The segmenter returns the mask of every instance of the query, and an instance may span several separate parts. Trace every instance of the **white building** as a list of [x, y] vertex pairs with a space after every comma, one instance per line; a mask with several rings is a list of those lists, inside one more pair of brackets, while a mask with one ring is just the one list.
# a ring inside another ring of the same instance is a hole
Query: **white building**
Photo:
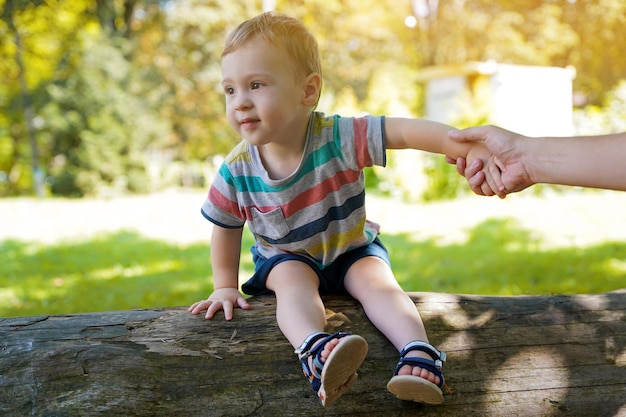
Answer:
[[424, 83], [426, 88], [425, 103], [425, 118], [455, 125], [467, 118], [468, 112], [482, 112], [488, 123], [531, 136], [561, 136], [573, 134], [572, 107], [572, 80], [576, 77], [573, 67], [563, 68], [501, 64], [492, 62], [476, 62], [453, 66], [440, 66], [424, 68], [420, 73], [419, 81]]

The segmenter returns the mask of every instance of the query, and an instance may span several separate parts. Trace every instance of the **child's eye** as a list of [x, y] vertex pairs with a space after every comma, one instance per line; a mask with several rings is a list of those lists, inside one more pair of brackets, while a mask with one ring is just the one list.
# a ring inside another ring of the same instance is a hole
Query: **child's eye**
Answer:
[[254, 89], [258, 89], [263, 85], [259, 82], [253, 82], [251, 85], [251, 89], [256, 90]]
[[228, 87], [224, 87], [224, 91], [226, 95], [230, 95], [234, 94], [234, 88], [230, 87], [226, 86]]

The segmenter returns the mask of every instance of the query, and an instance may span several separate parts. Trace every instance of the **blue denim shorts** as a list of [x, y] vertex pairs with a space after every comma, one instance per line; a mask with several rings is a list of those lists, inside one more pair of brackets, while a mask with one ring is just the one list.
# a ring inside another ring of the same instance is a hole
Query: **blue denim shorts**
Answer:
[[254, 245], [252, 248], [253, 260], [255, 264], [255, 272], [253, 276], [242, 285], [243, 292], [249, 295], [254, 295], [271, 294], [274, 293], [266, 288], [266, 281], [269, 274], [273, 267], [285, 261], [295, 260], [303, 262], [309, 266], [317, 275], [320, 281], [319, 292], [322, 294], [334, 294], [343, 295], [347, 294], [344, 285], [345, 276], [349, 268], [358, 260], [364, 257], [373, 256], [380, 258], [390, 265], [388, 252], [378, 237], [373, 242], [368, 245], [360, 247], [343, 254], [330, 265], [322, 269], [312, 260], [303, 256], [288, 253], [277, 255], [267, 259], [259, 255]]

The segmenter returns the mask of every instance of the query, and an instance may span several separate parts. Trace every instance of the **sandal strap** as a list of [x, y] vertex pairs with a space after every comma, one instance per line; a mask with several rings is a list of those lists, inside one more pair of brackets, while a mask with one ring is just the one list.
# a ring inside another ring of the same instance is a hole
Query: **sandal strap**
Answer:
[[433, 361], [427, 359], [415, 357], [411, 357], [409, 358], [401, 358], [399, 362], [397, 367], [398, 369], [405, 365], [418, 366], [418, 367], [426, 369], [431, 372], [441, 377], [442, 372], [440, 368], [435, 365]]
[[393, 376], [398, 375], [399, 370], [405, 365], [416, 366], [429, 371], [440, 378], [440, 383], [436, 385], [441, 389], [443, 389], [445, 385], [445, 379], [442, 371], [440, 366], [437, 366], [435, 362], [430, 360], [421, 358], [413, 357], [407, 358], [401, 358], [397, 365]]
[[[416, 366], [426, 369], [440, 378], [439, 388], [443, 389], [445, 382], [442, 370], [442, 366], [446, 359], [446, 353], [438, 350], [428, 343], [421, 341], [414, 341], [407, 344], [400, 353], [401, 357], [394, 371], [394, 376], [398, 374], [399, 370], [405, 365]], [[419, 351], [427, 353], [433, 360], [415, 357], [405, 357], [407, 353], [413, 351]]]
[[401, 358], [404, 358], [407, 353], [411, 351], [421, 351], [428, 354], [433, 360], [438, 367], [441, 368], [446, 359], [447, 356], [445, 352], [437, 350], [436, 348], [429, 344], [425, 342], [421, 341], [412, 341], [405, 346], [400, 353]]
[[323, 338], [330, 336], [330, 334], [323, 332], [319, 332], [309, 335], [302, 343], [294, 352], [298, 357], [301, 360], [310, 356], [315, 353], [310, 350], [314, 343]]
[[[328, 341], [345, 337], [350, 335], [350, 333], [342, 332], [337, 332], [333, 334], [320, 332], [309, 335], [303, 343], [293, 352], [297, 354], [302, 366], [303, 372], [305, 376], [309, 381], [313, 389], [317, 392], [321, 386], [321, 375], [324, 364], [321, 360], [321, 352]], [[312, 363], [309, 367], [308, 358], [313, 355]], [[319, 340], [322, 340], [315, 347], [311, 347]]]

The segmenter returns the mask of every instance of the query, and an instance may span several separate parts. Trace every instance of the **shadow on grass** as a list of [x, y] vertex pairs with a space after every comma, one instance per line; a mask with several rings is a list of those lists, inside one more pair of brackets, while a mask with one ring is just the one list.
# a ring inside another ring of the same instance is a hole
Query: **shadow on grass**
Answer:
[[[83, 242], [62, 243], [51, 246], [12, 240], [0, 242], [0, 317], [89, 312], [187, 305], [208, 295], [212, 289], [209, 244], [181, 246], [146, 238], [131, 232], [119, 232]], [[381, 236], [390, 253], [396, 276], [405, 290], [499, 295], [603, 292], [626, 287], [626, 242], [604, 243], [593, 247], [541, 250], [539, 239], [509, 220], [489, 220], [471, 229], [467, 242], [442, 245], [435, 240], [416, 241], [410, 234], [387, 235]], [[241, 271], [253, 271], [248, 249], [252, 243], [249, 233], [245, 232]]]

